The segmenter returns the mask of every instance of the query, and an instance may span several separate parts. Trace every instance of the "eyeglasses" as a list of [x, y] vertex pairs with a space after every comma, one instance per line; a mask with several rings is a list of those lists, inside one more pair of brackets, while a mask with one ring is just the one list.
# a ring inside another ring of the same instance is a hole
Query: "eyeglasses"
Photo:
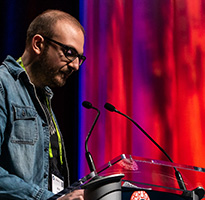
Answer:
[[83, 63], [86, 59], [86, 57], [82, 55], [78, 54], [78, 52], [72, 47], [68, 46], [56, 41], [45, 36], [43, 36], [44, 38], [45, 39], [54, 43], [58, 45], [64, 49], [63, 54], [64, 52], [65, 57], [71, 62], [75, 60], [78, 56], [79, 62], [79, 66], [83, 64]]

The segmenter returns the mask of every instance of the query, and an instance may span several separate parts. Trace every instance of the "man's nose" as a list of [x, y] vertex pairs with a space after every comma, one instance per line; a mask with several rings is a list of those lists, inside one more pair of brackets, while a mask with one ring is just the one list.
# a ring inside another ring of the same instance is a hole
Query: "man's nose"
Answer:
[[73, 70], [75, 71], [79, 70], [79, 59], [77, 56], [73, 61], [69, 63], [69, 66], [72, 67]]

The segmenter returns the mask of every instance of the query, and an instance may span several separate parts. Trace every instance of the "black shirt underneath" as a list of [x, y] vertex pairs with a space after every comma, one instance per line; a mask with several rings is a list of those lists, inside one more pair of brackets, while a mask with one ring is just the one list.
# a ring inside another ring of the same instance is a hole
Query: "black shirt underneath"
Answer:
[[64, 175], [63, 177], [64, 171], [64, 165], [61, 164], [60, 159], [59, 147], [58, 138], [55, 126], [53, 122], [52, 117], [49, 110], [47, 105], [46, 98], [44, 91], [37, 89], [37, 94], [40, 101], [42, 105], [45, 112], [46, 116], [48, 120], [49, 127], [50, 133], [50, 140], [53, 157], [51, 159], [49, 155], [49, 171], [48, 186], [48, 190], [52, 191], [52, 174], [53, 174], [59, 178], [64, 181]]

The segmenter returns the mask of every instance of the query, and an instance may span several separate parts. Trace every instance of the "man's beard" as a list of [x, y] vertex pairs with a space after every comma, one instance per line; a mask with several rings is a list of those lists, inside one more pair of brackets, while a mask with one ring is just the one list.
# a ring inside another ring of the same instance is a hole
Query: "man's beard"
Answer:
[[41, 87], [43, 87], [48, 86], [52, 88], [57, 87], [62, 87], [66, 82], [66, 78], [61, 77], [62, 75], [59, 71], [60, 67], [56, 67], [52, 62], [50, 62], [48, 54], [46, 48], [41, 55], [39, 57], [38, 61], [35, 62], [32, 67], [32, 76], [33, 76], [35, 81], [38, 82], [38, 86], [40, 83]]

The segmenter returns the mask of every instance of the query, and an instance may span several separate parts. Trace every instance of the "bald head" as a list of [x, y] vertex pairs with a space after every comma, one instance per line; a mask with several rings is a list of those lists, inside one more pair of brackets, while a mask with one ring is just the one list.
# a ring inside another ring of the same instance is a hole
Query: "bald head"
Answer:
[[58, 10], [47, 10], [35, 18], [31, 23], [27, 31], [26, 46], [28, 46], [31, 42], [34, 35], [38, 34], [46, 36], [52, 38], [54, 34], [55, 30], [54, 29], [57, 22], [61, 20], [68, 22], [73, 26], [80, 29], [83, 33], [83, 34], [85, 33], [84, 29], [77, 19], [65, 12]]

